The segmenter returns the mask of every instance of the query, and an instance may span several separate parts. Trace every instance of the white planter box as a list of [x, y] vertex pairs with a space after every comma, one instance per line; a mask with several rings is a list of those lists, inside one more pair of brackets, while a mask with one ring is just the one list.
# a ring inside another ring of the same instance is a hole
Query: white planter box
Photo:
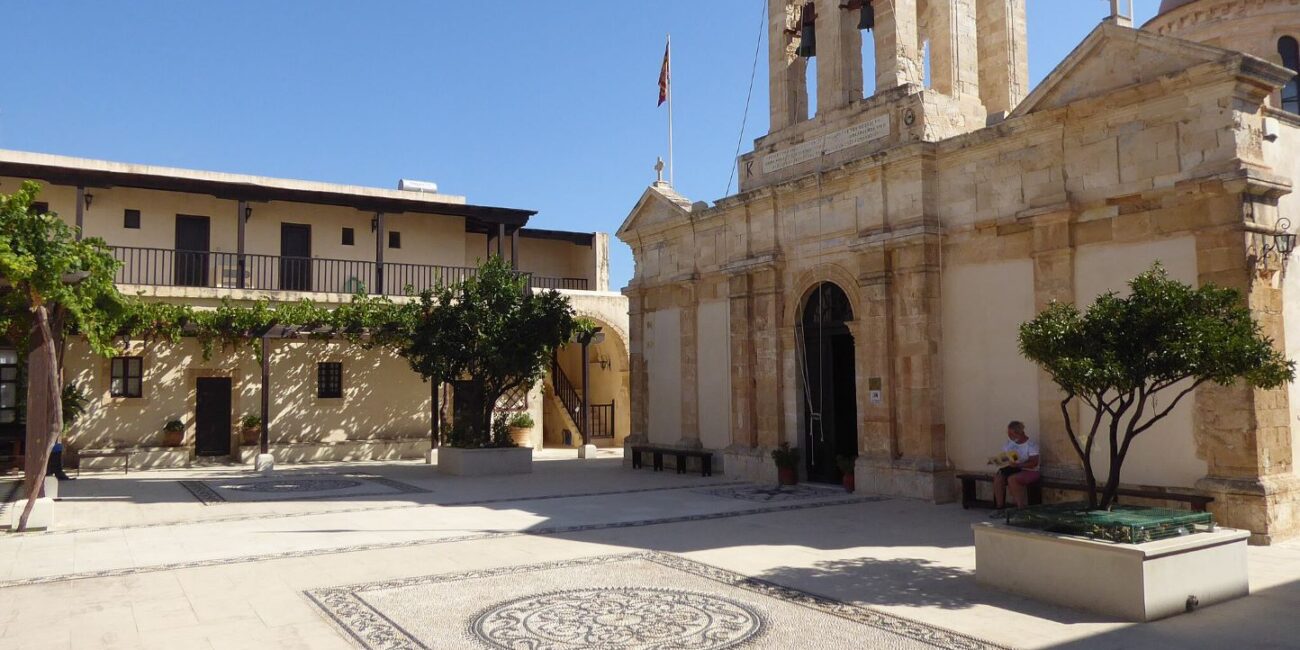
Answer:
[[1190, 596], [1194, 597], [1198, 608], [1248, 595], [1247, 552], [1248, 531], [1220, 528], [1216, 531], [1135, 545], [1114, 543], [989, 523], [974, 523], [977, 582], [1048, 602], [1139, 622], [1150, 621], [1186, 612]]
[[450, 447], [440, 447], [437, 454], [437, 465], [439, 473], [458, 476], [476, 476], [532, 473], [533, 448], [524, 447], [489, 449], [462, 449]]

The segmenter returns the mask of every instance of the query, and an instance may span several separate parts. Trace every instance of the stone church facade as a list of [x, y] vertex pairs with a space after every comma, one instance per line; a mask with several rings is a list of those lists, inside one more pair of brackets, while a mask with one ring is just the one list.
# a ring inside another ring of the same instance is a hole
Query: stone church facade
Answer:
[[[1274, 235], [1300, 220], [1293, 186], [1300, 177], [1300, 117], [1295, 114], [1296, 65], [1288, 60], [1288, 39], [1300, 38], [1300, 0], [1166, 0], [1158, 18], [1137, 30], [1121, 15], [1103, 21], [1037, 88], [1028, 88], [1025, 0], [874, 0], [869, 32], [860, 7], [838, 0], [774, 0], [769, 4], [771, 131], [739, 160], [740, 191], [711, 205], [682, 197], [662, 180], [647, 189], [617, 235], [635, 251], [636, 271], [630, 286], [632, 442], [711, 449], [728, 475], [761, 481], [776, 478], [769, 452], [783, 441], [801, 450], [806, 478], [832, 482], [838, 457], [855, 457], [856, 483], [865, 491], [947, 502], [956, 498], [956, 472], [985, 469], [985, 458], [1000, 447], [1008, 420], [1023, 420], [1042, 442], [1046, 474], [1077, 478], [1079, 464], [1065, 434], [1057, 387], [1017, 352], [1016, 328], [1054, 300], [1087, 304], [1159, 261], [1179, 280], [1238, 288], [1269, 335], [1294, 359], [1300, 357], [1300, 280], [1273, 247]], [[1259, 544], [1300, 534], [1300, 385], [1268, 392], [1239, 386], [1203, 388], [1137, 442], [1125, 470], [1125, 484], [1215, 496], [1213, 511], [1225, 525], [1250, 529]], [[875, 58], [875, 93], [863, 97], [863, 47]], [[808, 54], [816, 54], [815, 114], [809, 115]]]

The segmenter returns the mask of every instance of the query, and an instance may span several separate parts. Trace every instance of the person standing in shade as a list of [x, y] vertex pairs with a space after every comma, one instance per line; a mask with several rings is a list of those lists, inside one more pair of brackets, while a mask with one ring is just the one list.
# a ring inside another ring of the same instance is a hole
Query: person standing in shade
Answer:
[[1028, 487], [1041, 479], [1039, 446], [1026, 434], [1024, 424], [1019, 421], [1013, 421], [1008, 424], [1007, 431], [1008, 442], [1004, 444], [1002, 452], [1015, 454], [1016, 460], [998, 470], [993, 481], [996, 509], [989, 517], [994, 518], [1006, 517], [1006, 493], [1009, 486], [1016, 508], [1025, 508], [1028, 501]]

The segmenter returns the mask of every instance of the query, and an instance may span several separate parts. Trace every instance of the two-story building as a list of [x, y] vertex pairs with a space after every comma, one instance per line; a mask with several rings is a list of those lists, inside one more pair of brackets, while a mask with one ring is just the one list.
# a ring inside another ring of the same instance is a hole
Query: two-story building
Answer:
[[[618, 445], [629, 430], [626, 297], [608, 290], [608, 235], [529, 228], [534, 211], [470, 204], [465, 197], [439, 193], [435, 184], [403, 181], [396, 190], [169, 168], [0, 150], [0, 192], [11, 192], [28, 179], [42, 184], [38, 208], [55, 213], [85, 236], [105, 239], [121, 264], [116, 279], [123, 294], [210, 308], [225, 300], [240, 302], [309, 300], [328, 307], [349, 301], [360, 291], [407, 299], [406, 294], [467, 277], [489, 255], [500, 255], [526, 276], [533, 290], [559, 290], [568, 297], [579, 315], [596, 320], [605, 337], [588, 350], [586, 374], [577, 348], [560, 350], [546, 378], [525, 395], [512, 396], [501, 408], [530, 411], [536, 423], [533, 445], [581, 445], [583, 420], [593, 444]], [[280, 461], [419, 458], [430, 448], [432, 389], [398, 356], [385, 350], [363, 350], [342, 340], [274, 340], [268, 349], [269, 388], [263, 389], [263, 366], [251, 346], [221, 349], [205, 356], [198, 342], [123, 341], [121, 355], [106, 359], [95, 356], [74, 341], [65, 361], [65, 380], [89, 397], [87, 412], [65, 436], [73, 456], [84, 450], [130, 449], [132, 466], [185, 466], [196, 458], [247, 459], [256, 448], [239, 446], [238, 425], [244, 415], [260, 415], [264, 391], [272, 452]], [[18, 350], [0, 345], [0, 438], [21, 439], [21, 365]], [[186, 425], [181, 447], [163, 447], [163, 425], [175, 419]], [[451, 400], [446, 386], [439, 405]], [[584, 392], [589, 413], [581, 416]]]

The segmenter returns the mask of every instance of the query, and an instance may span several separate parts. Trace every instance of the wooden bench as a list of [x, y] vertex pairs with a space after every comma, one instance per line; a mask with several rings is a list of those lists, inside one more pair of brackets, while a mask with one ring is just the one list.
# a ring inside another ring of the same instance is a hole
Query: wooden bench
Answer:
[[663, 459], [665, 454], [674, 456], [676, 460], [676, 468], [678, 474], [686, 473], [686, 463], [688, 457], [700, 458], [702, 476], [712, 476], [712, 452], [701, 450], [689, 450], [649, 446], [633, 446], [631, 450], [632, 454], [632, 467], [635, 469], [643, 467], [643, 453], [652, 453], [653, 471], [660, 471], [664, 469]]
[[[1215, 498], [1199, 495], [1163, 492], [1158, 490], [1148, 490], [1121, 488], [1116, 493], [1120, 496], [1188, 503], [1194, 512], [1206, 512], [1209, 503], [1213, 502]], [[960, 474], [956, 477], [962, 482], [962, 506], [967, 509], [974, 507], [995, 507], [995, 502], [978, 499], [976, 495], [976, 484], [980, 482], [993, 483], [993, 474]], [[1082, 483], [1057, 479], [1043, 478], [1028, 487], [1028, 505], [1038, 505], [1042, 503], [1042, 489], [1049, 489], [1086, 493], [1088, 487]]]
[[125, 473], [129, 473], [129, 459], [131, 454], [131, 450], [121, 449], [115, 449], [113, 450], [93, 450], [83, 451], [78, 454], [79, 461], [77, 471], [78, 478], [80, 476], [83, 465], [82, 461], [89, 458], [114, 458], [119, 457], [125, 459], [123, 468]]

